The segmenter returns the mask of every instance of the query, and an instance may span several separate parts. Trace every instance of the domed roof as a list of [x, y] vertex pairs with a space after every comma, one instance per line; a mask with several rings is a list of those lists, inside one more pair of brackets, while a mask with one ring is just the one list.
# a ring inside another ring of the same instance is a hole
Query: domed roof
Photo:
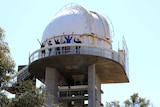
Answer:
[[66, 8], [58, 13], [46, 27], [43, 33], [42, 40], [42, 42], [46, 40], [46, 38], [50, 38], [54, 36], [62, 35], [64, 31], [65, 34], [72, 34], [73, 31], [75, 35], [76, 34], [90, 34], [92, 33], [98, 36], [111, 39], [111, 37], [109, 25], [105, 18], [103, 16], [96, 12], [86, 10], [86, 9], [81, 6], [77, 5], [71, 6]]

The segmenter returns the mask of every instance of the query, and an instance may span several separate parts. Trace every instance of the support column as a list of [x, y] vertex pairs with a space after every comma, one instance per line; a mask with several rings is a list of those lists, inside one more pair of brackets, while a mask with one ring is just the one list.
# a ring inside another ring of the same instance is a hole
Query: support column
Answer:
[[96, 79], [95, 74], [95, 64], [91, 65], [88, 67], [88, 107], [96, 107], [96, 102], [95, 99], [96, 101], [95, 94], [95, 83]]
[[96, 88], [97, 86], [96, 93], [96, 107], [101, 107], [101, 85], [99, 77], [96, 75]]
[[57, 80], [58, 82], [58, 77], [56, 69], [47, 67], [46, 68], [45, 78], [46, 90], [51, 96], [47, 97], [49, 98], [45, 100], [45, 102], [47, 105], [51, 105], [52, 103], [57, 104], [58, 102], [58, 98], [57, 94], [58, 90], [58, 85]]

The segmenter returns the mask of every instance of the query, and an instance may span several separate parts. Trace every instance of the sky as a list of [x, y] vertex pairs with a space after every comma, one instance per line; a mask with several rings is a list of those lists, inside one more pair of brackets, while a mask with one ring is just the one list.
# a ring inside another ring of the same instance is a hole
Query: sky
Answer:
[[160, 31], [159, 27], [160, 23], [160, 6], [159, 8], [160, 0], [102, 0], [98, 1], [88, 0], [34, 0], [0, 0], [0, 25], [5, 31], [6, 37], [5, 39], [8, 43], [11, 51], [11, 55], [14, 60], [16, 64], [16, 71], [18, 65], [24, 65], [28, 64], [28, 58], [31, 53], [40, 48], [38, 41], [37, 43], [37, 39], [41, 40], [42, 34], [44, 30], [47, 25], [61, 8], [68, 4], [72, 3], [76, 3], [80, 5], [89, 10], [92, 10], [100, 13], [111, 20], [114, 30], [115, 35], [113, 38], [113, 49], [118, 50], [118, 41], [121, 41], [123, 35], [124, 36], [129, 50], [129, 77], [130, 83], [105, 84], [101, 86], [104, 93], [102, 96], [102, 102], [105, 106], [105, 101], [110, 101], [117, 100], [121, 102], [125, 100], [130, 98], [133, 93], [139, 93], [139, 96], [148, 99], [152, 102], [155, 107], [160, 107], [160, 88], [158, 85], [160, 81], [160, 69], [159, 65], [160, 55], [160, 41]]

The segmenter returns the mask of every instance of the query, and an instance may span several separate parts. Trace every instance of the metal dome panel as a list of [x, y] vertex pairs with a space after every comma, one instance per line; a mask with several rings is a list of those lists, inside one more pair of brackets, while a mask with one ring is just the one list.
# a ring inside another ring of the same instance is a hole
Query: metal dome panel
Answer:
[[62, 11], [59, 12], [52, 20], [47, 26], [44, 31], [42, 38], [42, 42], [46, 40], [48, 38], [50, 38], [54, 36], [62, 35], [64, 31], [65, 34], [71, 34], [73, 31], [76, 34], [91, 34], [91, 33], [104, 38], [108, 38], [111, 39], [110, 32], [110, 30], [109, 25], [104, 17], [98, 13], [91, 11], [89, 11], [82, 7], [78, 5], [77, 5], [66, 8]]

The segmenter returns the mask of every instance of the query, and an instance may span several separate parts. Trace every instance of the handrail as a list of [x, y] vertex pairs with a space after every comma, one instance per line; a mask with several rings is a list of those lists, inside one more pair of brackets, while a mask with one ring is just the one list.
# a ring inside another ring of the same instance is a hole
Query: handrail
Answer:
[[[103, 48], [95, 45], [83, 44], [70, 43], [68, 44], [61, 44], [49, 46], [44, 47], [37, 50], [33, 52], [30, 56], [30, 57], [34, 55], [35, 53], [40, 52], [43, 50], [45, 50], [51, 48], [63, 47], [72, 46], [83, 46], [90, 47], [94, 48], [105, 49], [109, 51], [111, 50], [109, 49]], [[112, 49], [112, 51], [113, 51], [113, 50]]]
[[[85, 44], [74, 43], [71, 43], [67, 44], [61, 44], [49, 46], [47, 46], [43, 48], [41, 48], [32, 53], [29, 57], [29, 64], [36, 60], [46, 57], [47, 57], [49, 56], [39, 57], [38, 58], [38, 54], [39, 56], [42, 50], [47, 50], [51, 48], [52, 49], [56, 49], [58, 47], [73, 47], [80, 46], [82, 48], [87, 48], [90, 55], [96, 55], [105, 57], [109, 59], [111, 59], [115, 61], [120, 63], [124, 68], [124, 69], [126, 68], [125, 65], [125, 53], [123, 53], [117, 52], [111, 49], [109, 49], [95, 45]], [[102, 54], [98, 54], [94, 53], [97, 51], [93, 49], [97, 49], [101, 51], [99, 52]], [[71, 53], [65, 53], [62, 55], [67, 54], [65, 55], [70, 54], [77, 54], [73, 52]], [[56, 54], [52, 55], [50, 56], [56, 56]], [[37, 56], [35, 56], [33, 55], [37, 54]], [[82, 54], [83, 54], [83, 53], [79, 53]], [[83, 50], [81, 51], [83, 52]]]
[[28, 69], [28, 65], [24, 67], [19, 71], [17, 72], [19, 73], [17, 73], [13, 76], [10, 78], [12, 79], [16, 77], [22, 73], [24, 71]]
[[23, 68], [13, 76], [11, 76], [9, 83], [8, 81], [8, 86], [11, 86], [12, 84], [17, 82], [17, 76], [19, 75], [28, 69], [28, 65]]
[[[94, 45], [86, 44], [71, 43], [67, 44], [61, 44], [49, 46], [47, 46], [43, 48], [41, 48], [32, 53], [29, 57], [29, 63], [28, 65], [23, 68], [17, 73], [13, 76], [11, 78], [9, 82], [9, 84], [15, 83], [17, 80], [17, 76], [19, 75], [28, 69], [29, 64], [31, 64], [32, 62], [41, 58], [43, 57], [37, 57], [36, 55], [37, 59], [35, 58], [35, 54], [37, 54], [38, 52], [38, 56], [40, 52], [41, 53], [42, 50], [47, 50], [51, 48], [52, 49], [56, 49], [58, 47], [72, 47], [76, 48], [74, 47], [79, 46], [84, 49], [87, 48], [88, 50], [86, 51], [90, 53], [87, 54], [91, 55], [96, 55], [108, 58], [109, 59], [111, 59], [121, 64], [126, 71], [125, 57], [125, 53], [120, 53], [124, 50], [121, 50], [121, 52], [117, 51], [119, 52], [117, 52], [111, 49], [109, 49], [102, 47]], [[79, 50], [82, 51], [81, 53], [78, 54], [85, 54], [87, 53], [83, 53], [83, 51], [84, 50]], [[95, 49], [98, 49], [99, 51], [99, 53], [94, 53], [98, 50]], [[56, 54], [51, 54], [51, 56], [56, 56]], [[73, 52], [73, 53], [70, 54], [77, 54]], [[69, 53], [65, 53], [66, 55]], [[44, 56], [47, 57], [49, 56]], [[76, 49], [75, 50], [76, 52]], [[127, 74], [127, 71], [126, 72]]]
[[88, 89], [88, 85], [79, 85], [75, 86], [58, 86], [59, 91], [67, 91], [65, 90], [69, 91], [68, 90], [72, 91], [77, 90], [84, 90]]
[[[106, 42], [111, 45], [111, 41], [107, 39], [100, 36], [101, 35], [93, 34], [87, 34], [89, 33], [83, 34], [77, 34], [71, 33], [73, 34], [66, 34], [58, 35], [48, 38], [44, 41], [42, 42], [47, 42], [51, 40], [55, 41], [54, 40], [54, 39], [63, 38], [68, 35], [74, 37], [82, 37], [80, 38], [87, 37], [91, 37], [89, 36], [99, 39], [97, 40], [102, 40]], [[82, 42], [83, 43], [84, 43], [83, 39]]]

